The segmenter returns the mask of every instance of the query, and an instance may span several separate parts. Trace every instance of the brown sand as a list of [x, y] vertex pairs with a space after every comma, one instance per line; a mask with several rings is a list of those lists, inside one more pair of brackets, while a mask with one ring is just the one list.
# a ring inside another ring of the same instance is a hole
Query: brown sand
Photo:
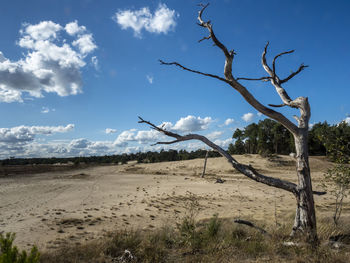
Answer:
[[[294, 198], [290, 193], [254, 182], [238, 173], [222, 158], [208, 159], [206, 178], [200, 178], [203, 166], [203, 159], [186, 161], [145, 164], [130, 163], [126, 165], [93, 167], [78, 170], [0, 177], [0, 232], [17, 232], [16, 244], [24, 248], [36, 244], [41, 249], [48, 249], [57, 247], [68, 240], [75, 243], [79, 243], [99, 237], [112, 230], [119, 229], [150, 229], [174, 223], [189, 212], [193, 197], [198, 201], [198, 210], [197, 219], [210, 218], [215, 212], [221, 217], [233, 218], [237, 217], [255, 220], [264, 220], [271, 223], [288, 219], [292, 224], [295, 207]], [[295, 168], [291, 157], [283, 156], [273, 159], [263, 158], [257, 155], [235, 156], [241, 162], [252, 165], [259, 171], [270, 176], [279, 177], [296, 182]], [[319, 184], [323, 174], [330, 165], [325, 159], [312, 157], [310, 161], [313, 179], [314, 189], [322, 190]], [[318, 215], [330, 213], [330, 208], [333, 201], [331, 194], [315, 198]], [[226, 180], [223, 184], [215, 183], [217, 177]]]

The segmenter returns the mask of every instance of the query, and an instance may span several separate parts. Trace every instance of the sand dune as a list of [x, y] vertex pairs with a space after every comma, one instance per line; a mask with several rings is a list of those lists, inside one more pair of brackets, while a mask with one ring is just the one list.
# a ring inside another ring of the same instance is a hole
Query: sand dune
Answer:
[[[16, 243], [24, 247], [36, 244], [42, 249], [49, 249], [57, 247], [63, 242], [81, 243], [101, 236], [112, 230], [128, 228], [149, 229], [176, 222], [188, 212], [190, 206], [196, 202], [197, 218], [202, 219], [210, 217], [216, 212], [221, 217], [236, 217], [273, 222], [282, 218], [292, 220], [295, 207], [293, 196], [286, 192], [256, 183], [238, 173], [222, 158], [213, 158], [208, 160], [206, 178], [200, 178], [203, 165], [203, 159], [186, 161], [145, 164], [130, 163], [126, 165], [104, 166], [66, 171], [0, 177], [0, 231], [17, 233]], [[236, 156], [239, 161], [252, 165], [261, 172], [271, 176], [280, 176], [285, 179], [296, 181], [294, 162], [292, 158], [287, 156], [269, 159], [254, 155]], [[320, 180], [324, 172], [330, 165], [324, 158], [313, 157], [310, 161], [314, 185], [314, 189], [320, 190]], [[333, 201], [330, 195], [315, 197], [318, 215], [330, 214], [329, 208]], [[226, 180], [223, 184], [215, 183], [217, 177]]]

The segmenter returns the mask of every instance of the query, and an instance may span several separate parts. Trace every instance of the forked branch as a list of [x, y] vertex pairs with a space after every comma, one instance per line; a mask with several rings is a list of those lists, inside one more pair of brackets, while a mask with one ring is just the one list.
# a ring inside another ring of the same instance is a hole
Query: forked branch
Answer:
[[281, 57], [281, 56], [286, 54], [290, 54], [294, 52], [294, 50], [290, 50], [290, 51], [283, 52], [275, 56], [272, 63], [273, 65], [273, 71], [275, 74], [276, 76], [276, 70], [275, 63], [277, 59], [277, 58]]
[[[183, 69], [184, 70], [198, 74], [218, 79], [227, 83], [241, 94], [246, 101], [257, 110], [269, 117], [279, 122], [287, 128], [291, 132], [294, 134], [298, 134], [298, 130], [297, 126], [282, 114], [272, 109], [265, 106], [258, 101], [247, 89], [236, 80], [260, 80], [265, 81], [272, 80], [272, 76], [263, 77], [258, 79], [241, 78], [235, 79], [232, 74], [232, 64], [235, 53], [234, 50], [228, 51], [224, 44], [219, 41], [214, 33], [212, 25], [210, 21], [204, 21], [202, 17], [204, 10], [208, 7], [208, 3], [207, 5], [199, 5], [203, 8], [199, 12], [198, 16], [199, 26], [206, 28], [209, 32], [209, 36], [204, 39], [212, 39], [215, 45], [219, 47], [223, 52], [225, 56], [225, 60], [224, 73], [225, 78], [212, 74], [200, 72], [200, 71], [191, 69], [184, 66], [177, 62], [165, 62], [161, 60], [160, 61], [162, 65], [174, 65]], [[268, 49], [266, 45], [265, 50]]]
[[286, 78], [280, 81], [280, 84], [282, 84], [288, 81], [299, 73], [304, 69], [309, 66], [302, 64], [301, 64], [297, 71], [293, 72]]
[[[234, 168], [244, 175], [253, 180], [264, 184], [285, 190], [294, 194], [298, 194], [298, 190], [297, 185], [291, 182], [272, 177], [266, 176], [259, 173], [254, 168], [249, 165], [245, 165], [240, 163], [236, 160], [222, 148], [214, 143], [204, 136], [196, 134], [179, 135], [179, 134], [166, 130], [138, 116], [139, 120], [139, 123], [144, 123], [148, 125], [153, 129], [167, 136], [175, 138], [175, 140], [171, 141], [161, 142], [157, 142], [156, 145], [163, 144], [172, 144], [185, 141], [193, 140], [197, 140], [201, 141], [224, 157], [232, 166]], [[314, 192], [315, 195], [321, 192]]]
[[207, 39], [211, 38], [214, 43], [214, 45], [218, 46], [223, 52], [226, 58], [225, 63], [224, 73], [225, 77], [228, 81], [233, 81], [234, 79], [232, 73], [232, 64], [235, 53], [236, 54], [234, 50], [230, 50], [229, 52], [225, 45], [220, 42], [217, 38], [213, 30], [212, 25], [210, 21], [205, 21], [202, 19], [202, 15], [204, 11], [209, 5], [209, 3], [205, 5], [201, 4], [199, 5], [203, 8], [199, 11], [198, 16], [198, 21], [199, 21], [198, 25], [205, 28], [209, 31], [209, 35]]

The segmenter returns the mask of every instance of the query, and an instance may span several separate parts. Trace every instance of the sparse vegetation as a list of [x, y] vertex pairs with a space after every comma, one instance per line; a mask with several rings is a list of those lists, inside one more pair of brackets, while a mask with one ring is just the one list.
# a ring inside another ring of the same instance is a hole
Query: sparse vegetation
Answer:
[[345, 164], [334, 164], [336, 165], [329, 169], [325, 175], [323, 183], [324, 187], [332, 194], [335, 199], [333, 219], [334, 224], [337, 226], [343, 209], [343, 203], [345, 196], [346, 198], [350, 191], [350, 166]]
[[33, 246], [29, 254], [29, 256], [25, 250], [24, 250], [20, 252], [18, 248], [15, 246], [13, 244], [15, 238], [15, 234], [13, 233], [6, 233], [4, 236], [1, 232], [0, 234], [0, 263], [38, 263], [39, 261], [40, 255], [37, 248]]
[[302, 240], [290, 242], [288, 230], [290, 226], [283, 225], [277, 228], [268, 229], [272, 235], [264, 235], [254, 229], [240, 225], [235, 225], [231, 219], [222, 219], [215, 214], [211, 219], [202, 221], [190, 220], [187, 216], [183, 218], [180, 227], [165, 226], [157, 230], [152, 231], [126, 230], [111, 234], [103, 240], [91, 242], [84, 245], [66, 246], [53, 252], [48, 252], [43, 254], [41, 262], [60, 263], [104, 262], [121, 262], [127, 250], [132, 256], [127, 262], [245, 262], [337, 262], [347, 262], [350, 255], [348, 244], [344, 243], [339, 247], [333, 246], [329, 239], [330, 235], [334, 234], [332, 226], [325, 223], [319, 226], [324, 230], [320, 232], [321, 245], [316, 250]]

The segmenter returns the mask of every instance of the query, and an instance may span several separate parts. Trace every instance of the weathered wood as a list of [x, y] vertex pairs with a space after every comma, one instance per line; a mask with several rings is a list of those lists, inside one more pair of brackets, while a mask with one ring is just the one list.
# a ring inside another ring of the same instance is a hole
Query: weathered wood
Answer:
[[[234, 57], [236, 54], [234, 50], [228, 50], [224, 44], [220, 42], [214, 33], [213, 27], [210, 21], [204, 21], [202, 17], [204, 11], [208, 5], [199, 5], [202, 7], [198, 14], [198, 25], [209, 30], [209, 35], [201, 40], [210, 39], [213, 41], [214, 45], [221, 49], [225, 56], [224, 77], [195, 70], [186, 67], [177, 62], [168, 62], [160, 61], [164, 65], [174, 65], [190, 72], [210, 77], [215, 78], [228, 84], [239, 93], [250, 105], [263, 114], [280, 123], [293, 134], [296, 148], [296, 170], [298, 178], [298, 184], [260, 174], [250, 166], [244, 165], [239, 163], [230, 155], [220, 147], [201, 135], [193, 134], [188, 134], [183, 136], [160, 128], [151, 123], [140, 118], [140, 123], [146, 123], [156, 130], [176, 139], [176, 140], [168, 142], [159, 142], [156, 144], [170, 144], [182, 141], [193, 140], [200, 140], [213, 149], [219, 152], [237, 170], [246, 176], [258, 182], [294, 193], [297, 203], [295, 219], [292, 235], [299, 231], [307, 234], [309, 242], [317, 243], [316, 218], [314, 204], [313, 194], [324, 194], [324, 192], [314, 192], [312, 189], [307, 142], [309, 121], [311, 114], [309, 102], [307, 97], [299, 97], [292, 99], [281, 85], [294, 77], [307, 67], [302, 63], [299, 68], [284, 79], [280, 79], [276, 72], [276, 60], [283, 55], [289, 54], [294, 52], [294, 50], [283, 52], [275, 56], [272, 63], [272, 68], [267, 64], [266, 56], [269, 43], [267, 43], [262, 53], [261, 62], [263, 67], [269, 76], [258, 78], [234, 78], [232, 71], [232, 65]], [[282, 114], [262, 104], [249, 92], [247, 88], [240, 83], [239, 80], [258, 80], [271, 82], [283, 103], [279, 105], [273, 104], [268, 105], [272, 107], [282, 107], [287, 106], [300, 110], [300, 117], [293, 116], [297, 121], [297, 125]]]
[[246, 225], [252, 228], [255, 228], [256, 229], [263, 234], [265, 234], [269, 235], [269, 233], [265, 230], [262, 228], [257, 226], [251, 222], [246, 220], [238, 219], [234, 219], [234, 223]]
[[206, 169], [208, 154], [209, 156], [209, 151], [207, 151], [205, 157], [204, 166], [203, 167], [203, 171], [201, 177], [202, 178], [204, 178]]
[[[298, 191], [297, 185], [291, 182], [277, 178], [266, 176], [261, 174], [255, 170], [252, 166], [239, 163], [236, 159], [235, 159], [226, 151], [211, 141], [203, 135], [194, 134], [180, 135], [176, 133], [166, 130], [150, 122], [145, 120], [139, 116], [139, 123], [144, 123], [149, 125], [153, 129], [166, 135], [167, 136], [175, 138], [177, 140], [162, 142], [158, 142], [152, 145], [158, 145], [165, 144], [167, 145], [190, 140], [197, 140], [201, 141], [211, 148], [216, 151], [228, 161], [231, 165], [234, 168], [240, 172], [244, 175], [253, 180], [267, 185], [282, 189], [290, 192], [296, 195]], [[317, 194], [318, 192], [313, 193]]]

